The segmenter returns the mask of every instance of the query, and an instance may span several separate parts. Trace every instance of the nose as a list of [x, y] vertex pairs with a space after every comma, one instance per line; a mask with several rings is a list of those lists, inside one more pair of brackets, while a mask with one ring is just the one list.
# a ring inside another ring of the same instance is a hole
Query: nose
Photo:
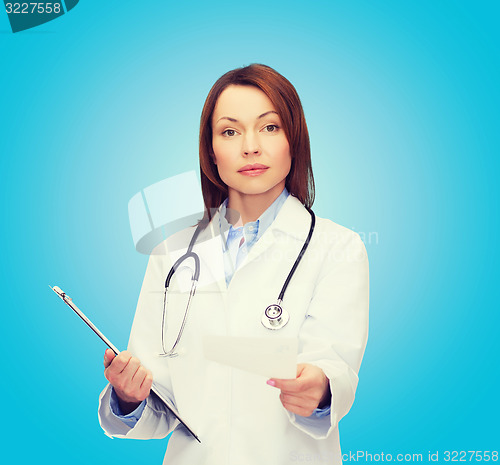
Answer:
[[254, 134], [248, 133], [243, 136], [243, 145], [242, 150], [244, 156], [255, 155], [260, 155], [261, 150], [258, 139]]

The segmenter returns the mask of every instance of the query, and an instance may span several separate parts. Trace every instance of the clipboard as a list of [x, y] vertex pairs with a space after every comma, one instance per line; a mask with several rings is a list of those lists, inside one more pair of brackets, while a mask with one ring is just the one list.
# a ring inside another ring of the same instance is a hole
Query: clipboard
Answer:
[[[120, 352], [88, 318], [73, 302], [72, 299], [57, 286], [49, 286], [86, 324], [116, 355]], [[165, 396], [161, 392], [160, 388], [153, 382], [151, 390], [165, 405], [194, 438], [201, 443], [201, 441], [198, 437], [188, 425], [181, 417], [179, 413], [171, 401]]]

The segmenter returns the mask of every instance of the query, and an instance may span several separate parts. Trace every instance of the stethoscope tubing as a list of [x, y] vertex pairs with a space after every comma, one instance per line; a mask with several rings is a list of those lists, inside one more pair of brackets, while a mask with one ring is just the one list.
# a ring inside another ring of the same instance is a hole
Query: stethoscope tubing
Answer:
[[310, 208], [306, 207], [307, 211], [311, 214], [311, 223], [308, 235], [298, 256], [293, 266], [286, 279], [284, 284], [278, 297], [278, 301], [280, 304], [283, 300], [285, 292], [288, 286], [290, 281], [294, 274], [308, 246], [311, 238], [314, 231], [315, 225], [315, 214]]
[[[163, 305], [164, 310], [162, 316], [162, 347], [163, 353], [159, 355], [170, 357], [177, 355], [175, 349], [180, 341], [187, 321], [191, 301], [194, 296], [199, 278], [200, 272], [200, 260], [198, 255], [192, 251], [197, 238], [202, 229], [208, 224], [204, 219], [198, 225], [188, 247], [187, 252], [177, 259], [169, 271], [169, 272], [165, 281], [164, 300]], [[170, 285], [171, 278], [183, 262], [190, 258], [194, 259], [195, 265], [194, 272], [192, 275], [192, 284], [186, 308], [180, 330], [172, 348], [168, 351], [165, 350], [164, 332], [165, 325], [167, 297], [168, 289]]]

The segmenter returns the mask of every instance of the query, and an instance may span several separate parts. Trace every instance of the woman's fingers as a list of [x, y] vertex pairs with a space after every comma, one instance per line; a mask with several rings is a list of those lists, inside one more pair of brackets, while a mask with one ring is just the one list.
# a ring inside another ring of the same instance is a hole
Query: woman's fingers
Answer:
[[[318, 402], [315, 398], [309, 397], [289, 395], [281, 393], [280, 398], [282, 405], [288, 410], [301, 415], [304, 416], [310, 416], [313, 412], [318, 406]], [[306, 415], [303, 413], [307, 413]]]
[[139, 390], [142, 390], [146, 380], [149, 370], [142, 366], [139, 366], [132, 379], [132, 381], [135, 385], [139, 387]]
[[153, 376], [151, 371], [150, 370], [146, 370], [146, 375], [144, 378], [140, 387], [140, 391], [141, 395], [144, 399], [148, 397], [152, 386], [153, 380]]
[[320, 403], [324, 397], [329, 385], [328, 380], [323, 371], [318, 367], [308, 364], [299, 364], [298, 366], [296, 379], [291, 380], [271, 379], [267, 383], [281, 390], [280, 399], [284, 407], [291, 412], [303, 416], [310, 416]]
[[104, 367], [106, 368], [110, 365], [112, 361], [115, 357], [116, 356], [112, 350], [110, 349], [106, 349], [104, 356]]
[[127, 351], [121, 352], [116, 356], [106, 350], [104, 357], [104, 361], [105, 369], [104, 373], [106, 378], [114, 388], [116, 393], [121, 400], [128, 403], [135, 403], [140, 402], [149, 396], [150, 389], [152, 384], [152, 373], [141, 365], [140, 360], [133, 356]]
[[280, 394], [280, 399], [282, 404], [284, 408], [292, 413], [302, 416], [306, 417], [310, 416], [314, 411], [317, 405], [313, 402], [304, 402], [304, 400], [297, 397], [293, 397], [287, 396]]
[[[104, 371], [105, 376], [110, 383], [114, 385], [114, 382], [119, 376], [126, 366], [131, 356], [127, 351], [123, 351], [113, 358]], [[104, 354], [107, 356], [107, 353]]]
[[134, 377], [137, 372], [141, 366], [140, 360], [134, 357], [130, 357], [127, 363], [123, 369], [121, 373], [121, 375], [125, 378], [130, 382], [134, 382]]
[[140, 365], [140, 363], [138, 359], [131, 356], [131, 354], [125, 351], [120, 353], [113, 361], [111, 365], [105, 370], [105, 376], [114, 387], [119, 391], [125, 392], [127, 396], [133, 395], [134, 387], [141, 386], [137, 382], [133, 383], [133, 378]]

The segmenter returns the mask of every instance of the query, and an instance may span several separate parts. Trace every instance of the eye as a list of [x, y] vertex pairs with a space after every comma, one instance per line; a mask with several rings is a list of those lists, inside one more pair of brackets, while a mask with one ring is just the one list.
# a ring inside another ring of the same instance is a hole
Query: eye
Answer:
[[277, 125], [273, 124], [271, 124], [264, 127], [264, 132], [275, 132], [279, 129]]
[[236, 135], [236, 131], [232, 129], [228, 129], [224, 131], [223, 130], [222, 134], [228, 137], [232, 137]]

